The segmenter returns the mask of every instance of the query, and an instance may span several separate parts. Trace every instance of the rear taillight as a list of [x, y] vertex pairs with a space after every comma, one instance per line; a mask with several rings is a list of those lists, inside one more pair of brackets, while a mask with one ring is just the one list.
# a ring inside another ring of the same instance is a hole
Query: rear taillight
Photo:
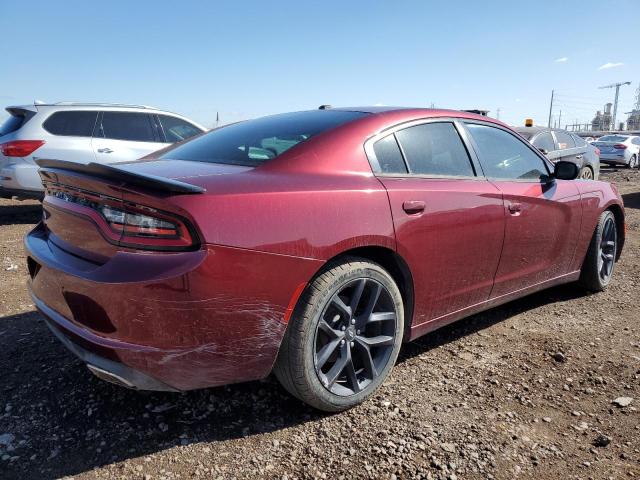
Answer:
[[616, 144], [612, 146], [614, 147], [612, 148], [616, 149], [623, 150], [627, 148], [627, 146], [623, 144]]
[[0, 150], [4, 156], [11, 157], [27, 157], [40, 147], [45, 144], [45, 141], [39, 140], [18, 140], [16, 141], [12, 141], [0, 144]]
[[601, 153], [601, 152], [599, 148], [597, 148], [595, 149], [595, 153], [598, 157]]
[[199, 248], [198, 237], [193, 228], [187, 220], [170, 213], [141, 205], [128, 203], [124, 206], [114, 198], [106, 197], [68, 187], [64, 190], [55, 188], [48, 188], [46, 192], [49, 196], [47, 200], [51, 205], [61, 207], [89, 217], [93, 220], [108, 241], [118, 245], [132, 248], [150, 250], [191, 250]]

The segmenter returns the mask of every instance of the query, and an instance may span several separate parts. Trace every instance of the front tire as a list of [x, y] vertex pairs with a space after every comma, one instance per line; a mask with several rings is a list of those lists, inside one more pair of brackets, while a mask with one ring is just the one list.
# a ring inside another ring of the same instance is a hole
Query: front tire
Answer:
[[330, 412], [345, 410], [365, 401], [374, 394], [384, 381], [395, 364], [402, 340], [404, 327], [403, 302], [399, 289], [390, 274], [377, 264], [355, 258], [351, 258], [331, 265], [313, 280], [300, 299], [288, 326], [274, 370], [276, 376], [285, 389], [301, 400], [318, 409]]
[[617, 251], [618, 233], [614, 215], [609, 209], [601, 214], [597, 225], [591, 240], [582, 268], [579, 282], [586, 289], [596, 292], [602, 291], [607, 288], [611, 280], [614, 270]]

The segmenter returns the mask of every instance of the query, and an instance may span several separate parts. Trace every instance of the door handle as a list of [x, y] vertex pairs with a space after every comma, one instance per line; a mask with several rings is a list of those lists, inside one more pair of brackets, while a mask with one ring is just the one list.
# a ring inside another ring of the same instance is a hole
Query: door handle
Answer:
[[577, 155], [574, 157], [578, 160], [582, 159], [583, 157], [583, 155], [581, 154]]
[[97, 152], [102, 153], [111, 153], [114, 151], [109, 148], [101, 148], [97, 150]]
[[418, 214], [424, 211], [426, 207], [425, 201], [411, 200], [413, 201], [404, 201], [402, 207], [404, 211], [408, 214]]
[[511, 214], [518, 215], [521, 211], [522, 208], [520, 203], [511, 203], [508, 205], [508, 209]]

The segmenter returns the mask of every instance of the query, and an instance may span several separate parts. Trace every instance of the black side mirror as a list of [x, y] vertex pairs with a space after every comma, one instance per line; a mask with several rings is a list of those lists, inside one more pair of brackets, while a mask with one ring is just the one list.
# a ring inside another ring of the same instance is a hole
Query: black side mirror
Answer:
[[553, 176], [557, 179], [562, 180], [573, 180], [577, 178], [579, 174], [579, 170], [578, 166], [574, 163], [566, 161], [559, 161], [555, 163], [554, 172]]

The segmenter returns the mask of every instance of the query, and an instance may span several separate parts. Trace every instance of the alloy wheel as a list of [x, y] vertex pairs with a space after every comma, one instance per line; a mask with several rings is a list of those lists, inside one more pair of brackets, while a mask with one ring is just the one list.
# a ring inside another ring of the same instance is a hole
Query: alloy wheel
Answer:
[[592, 180], [593, 178], [593, 173], [592, 171], [589, 167], [585, 167], [582, 171], [580, 177], [581, 179], [588, 180]]
[[604, 224], [599, 248], [598, 265], [598, 270], [601, 281], [604, 283], [608, 282], [613, 271], [616, 249], [617, 235], [615, 223], [613, 218], [607, 218]]
[[336, 395], [347, 396], [356, 394], [367, 388], [383, 371], [388, 364], [395, 342], [397, 315], [396, 308], [389, 291], [377, 281], [370, 278], [360, 278], [351, 281], [340, 288], [331, 298], [325, 307], [316, 328], [314, 358], [315, 371], [322, 385], [328, 390]]

